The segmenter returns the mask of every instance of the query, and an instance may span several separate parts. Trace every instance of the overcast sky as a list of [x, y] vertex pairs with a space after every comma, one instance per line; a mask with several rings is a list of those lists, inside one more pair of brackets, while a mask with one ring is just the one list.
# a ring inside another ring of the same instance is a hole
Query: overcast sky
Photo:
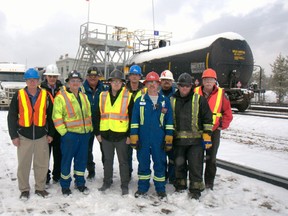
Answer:
[[[156, 0], [152, 1], [146, 0], [90, 0], [90, 22], [96, 22], [111, 25], [127, 27], [130, 32], [139, 29], [153, 30], [168, 31], [173, 33], [172, 44], [178, 43], [228, 31], [233, 31], [243, 36], [250, 46], [254, 55], [254, 62], [264, 68], [267, 75], [271, 70], [270, 66], [280, 53], [284, 56], [288, 56], [288, 0], [223, 0], [219, 1], [207, 0]], [[60, 56], [68, 53], [70, 57], [75, 57], [79, 46], [80, 25], [88, 21], [88, 0], [0, 0], [0, 61], [12, 61], [25, 64], [29, 67], [44, 66], [57, 61]], [[153, 1], [154, 3], [154, 28], [153, 25]]]

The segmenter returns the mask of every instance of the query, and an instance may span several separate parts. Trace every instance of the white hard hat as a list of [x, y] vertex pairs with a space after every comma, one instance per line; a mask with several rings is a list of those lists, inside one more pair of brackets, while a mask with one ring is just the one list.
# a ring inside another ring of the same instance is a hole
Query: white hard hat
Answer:
[[160, 80], [163, 79], [168, 79], [174, 81], [173, 75], [171, 71], [169, 70], [165, 70], [161, 73]]
[[52, 75], [56, 76], [59, 76], [60, 74], [56, 65], [55, 64], [51, 64], [47, 66], [44, 74], [42, 75], [50, 75], [54, 76]]

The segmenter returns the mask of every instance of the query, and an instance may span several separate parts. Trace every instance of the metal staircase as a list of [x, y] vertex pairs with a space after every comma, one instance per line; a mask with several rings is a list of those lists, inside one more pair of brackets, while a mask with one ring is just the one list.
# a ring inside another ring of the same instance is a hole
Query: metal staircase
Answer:
[[73, 67], [85, 75], [89, 66], [94, 65], [98, 67], [105, 79], [107, 79], [111, 71], [116, 68], [124, 71], [125, 73], [128, 72], [127, 63], [129, 59], [133, 54], [151, 50], [163, 46], [172, 37], [172, 33], [155, 32], [151, 31], [148, 33], [144, 30], [138, 30], [130, 33], [127, 28], [91, 22], [87, 22], [80, 26], [80, 44]]

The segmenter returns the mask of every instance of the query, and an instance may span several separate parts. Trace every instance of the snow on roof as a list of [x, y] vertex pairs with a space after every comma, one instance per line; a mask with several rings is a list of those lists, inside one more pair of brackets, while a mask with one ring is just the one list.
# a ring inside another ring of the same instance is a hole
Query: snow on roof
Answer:
[[133, 55], [131, 59], [129, 60], [129, 64], [138, 64], [144, 62], [149, 61], [153, 59], [158, 59], [162, 58], [176, 55], [190, 52], [193, 50], [197, 50], [205, 48], [209, 46], [216, 40], [220, 38], [224, 38], [232, 40], [245, 40], [242, 36], [236, 33], [232, 32], [224, 32], [226, 33], [222, 33], [197, 39], [186, 42], [173, 45], [156, 49], [149, 52], [141, 53]]

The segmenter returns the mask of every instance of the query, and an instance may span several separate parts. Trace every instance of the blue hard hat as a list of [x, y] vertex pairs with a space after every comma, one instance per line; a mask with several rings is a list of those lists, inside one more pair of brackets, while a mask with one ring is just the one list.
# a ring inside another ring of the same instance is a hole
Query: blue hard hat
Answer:
[[141, 76], [142, 76], [142, 71], [140, 66], [136, 65], [133, 65], [130, 67], [129, 74], [137, 74]]
[[24, 74], [24, 78], [25, 80], [30, 79], [40, 79], [40, 78], [39, 74], [37, 70], [33, 68], [29, 68]]

